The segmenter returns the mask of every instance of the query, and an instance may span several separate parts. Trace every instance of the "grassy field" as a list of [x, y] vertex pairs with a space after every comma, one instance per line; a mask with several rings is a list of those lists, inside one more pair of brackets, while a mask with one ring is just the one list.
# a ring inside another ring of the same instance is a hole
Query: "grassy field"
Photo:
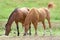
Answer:
[[[60, 36], [60, 21], [59, 20], [55, 21], [57, 20], [53, 21], [55, 20], [51, 21], [52, 27], [52, 29], [53, 33], [52, 31], [53, 36]], [[0, 21], [0, 36], [4, 34], [5, 31], [5, 27], [6, 21]], [[11, 31], [9, 35], [10, 36], [17, 36], [17, 31], [15, 23], [13, 23], [12, 26]], [[38, 35], [41, 36], [42, 36], [44, 31], [43, 28], [42, 24], [40, 22], [38, 25]], [[21, 23], [19, 23], [19, 31], [20, 29], [19, 33], [20, 31], [20, 36], [22, 36], [24, 32], [23, 28], [22, 27]], [[48, 23], [46, 21], [46, 32], [47, 30], [46, 35], [49, 36], [50, 36], [49, 27], [48, 28]], [[31, 31], [32, 29], [32, 34], [33, 36], [35, 31], [33, 25], [31, 25], [32, 27]]]
[[[52, 28], [53, 26], [52, 30], [53, 28], [53, 35], [55, 35], [59, 36], [60, 34], [60, 0], [0, 0], [0, 35], [3, 35], [4, 34], [5, 26], [7, 20], [9, 16], [14, 9], [19, 7], [19, 8], [23, 7], [27, 7], [31, 8], [35, 7], [38, 8], [43, 7], [47, 7], [47, 4], [51, 1], [55, 3], [56, 7], [52, 9], [51, 9], [50, 13], [51, 17]], [[16, 25], [14, 23], [12, 26], [12, 30], [10, 34], [10, 36], [16, 36]], [[43, 34], [43, 27], [39, 27], [41, 26], [43, 26], [39, 24], [38, 27], [38, 34], [41, 35]], [[23, 29], [21, 25], [22, 24], [19, 24], [21, 35], [23, 33]], [[32, 35], [34, 35], [34, 29], [32, 25]], [[47, 23], [46, 22], [47, 27], [47, 31], [49, 31]], [[47, 32], [47, 35], [49, 35], [49, 32]]]

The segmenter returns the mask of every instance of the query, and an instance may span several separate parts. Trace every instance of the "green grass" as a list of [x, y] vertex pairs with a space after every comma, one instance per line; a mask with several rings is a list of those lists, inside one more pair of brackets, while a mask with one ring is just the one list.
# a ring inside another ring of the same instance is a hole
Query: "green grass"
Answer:
[[[38, 8], [43, 7], [47, 7], [47, 4], [52, 0], [41, 0], [43, 1], [39, 0], [0, 0], [0, 19], [7, 19], [11, 13], [15, 8], [20, 7], [20, 8], [23, 7], [27, 7], [31, 8], [36, 7]], [[53, 10], [52, 8], [50, 12], [51, 18], [51, 20], [60, 20], [60, 0], [53, 0], [54, 4], [55, 3], [56, 6]]]
[[[53, 32], [52, 31], [53, 36], [60, 36], [60, 24], [59, 26], [60, 21], [56, 20], [58, 21], [52, 20], [51, 23], [55, 23], [56, 24], [53, 24], [57, 26], [52, 26], [52, 30]], [[5, 27], [6, 21], [2, 20], [4, 21], [0, 21], [0, 36], [6, 33], [4, 33], [5, 31]], [[15, 23], [13, 23], [11, 27], [11, 31], [9, 35], [10, 36], [17, 36], [17, 31]], [[38, 26], [38, 31], [37, 31], [39, 36], [42, 36], [44, 31], [42, 24], [40, 23]], [[19, 28], [20, 36], [24, 35], [21, 33], [24, 33], [24, 29], [22, 27], [21, 23], [19, 23]], [[49, 28], [47, 22], [46, 23], [46, 32], [47, 30], [46, 35], [49, 36], [50, 35]], [[33, 25], [30, 26], [32, 26], [31, 33], [32, 31], [32, 35], [34, 35], [35, 31]], [[57, 24], [58, 22], [58, 26]]]

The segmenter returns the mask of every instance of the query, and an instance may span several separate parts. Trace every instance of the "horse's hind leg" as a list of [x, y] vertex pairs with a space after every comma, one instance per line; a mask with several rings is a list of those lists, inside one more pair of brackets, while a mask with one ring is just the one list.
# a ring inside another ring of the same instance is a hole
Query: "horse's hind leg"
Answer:
[[46, 29], [45, 22], [43, 20], [42, 22], [44, 29], [43, 37], [44, 35], [45, 37]]
[[18, 22], [16, 22], [17, 30], [17, 36], [19, 36], [19, 29]]
[[48, 22], [50, 31], [50, 35], [52, 35], [52, 31], [51, 26], [50, 18], [46, 20], [48, 20]]
[[35, 29], [35, 35], [37, 35], [37, 26], [38, 22], [34, 22], [33, 24]]
[[31, 35], [31, 24], [30, 22], [29, 29], [29, 35]]

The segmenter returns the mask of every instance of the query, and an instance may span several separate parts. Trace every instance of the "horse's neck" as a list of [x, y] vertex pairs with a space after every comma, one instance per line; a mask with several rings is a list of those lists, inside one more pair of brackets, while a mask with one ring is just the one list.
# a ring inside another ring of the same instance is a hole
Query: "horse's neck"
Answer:
[[11, 25], [13, 23], [14, 19], [13, 17], [10, 17], [8, 20], [7, 24]]

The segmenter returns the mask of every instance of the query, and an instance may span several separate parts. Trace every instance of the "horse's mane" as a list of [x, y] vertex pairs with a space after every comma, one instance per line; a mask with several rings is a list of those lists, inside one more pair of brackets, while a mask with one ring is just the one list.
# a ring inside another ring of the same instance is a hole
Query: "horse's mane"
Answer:
[[8, 19], [8, 21], [7, 24], [14, 13], [16, 11], [17, 11], [18, 8], [16, 8], [11, 14]]

